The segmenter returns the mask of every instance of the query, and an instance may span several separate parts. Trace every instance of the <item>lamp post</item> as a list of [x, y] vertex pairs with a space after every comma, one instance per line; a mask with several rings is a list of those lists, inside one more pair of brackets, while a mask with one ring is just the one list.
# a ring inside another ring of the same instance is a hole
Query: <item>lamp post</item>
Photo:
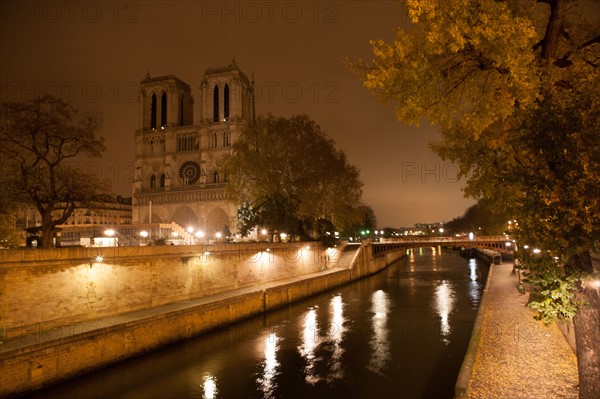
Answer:
[[192, 245], [193, 234], [194, 230], [193, 227], [189, 226], [187, 229], [189, 240], [189, 245]]
[[147, 231], [144, 230], [139, 233], [140, 235], [143, 239], [146, 245], [147, 245], [147, 239], [149, 235], [148, 231]]

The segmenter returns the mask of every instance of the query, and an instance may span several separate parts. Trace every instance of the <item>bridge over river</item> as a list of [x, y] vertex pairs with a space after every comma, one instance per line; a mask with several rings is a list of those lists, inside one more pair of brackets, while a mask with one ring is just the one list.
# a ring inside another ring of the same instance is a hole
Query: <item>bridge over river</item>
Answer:
[[407, 237], [381, 238], [379, 243], [373, 243], [373, 255], [375, 256], [405, 248], [423, 247], [446, 246], [466, 248], [479, 248], [495, 250], [504, 254], [512, 255], [516, 245], [512, 237], [504, 235], [498, 235], [494, 236], [469, 236], [451, 237], [447, 236], [431, 237], [417, 237], [419, 236]]

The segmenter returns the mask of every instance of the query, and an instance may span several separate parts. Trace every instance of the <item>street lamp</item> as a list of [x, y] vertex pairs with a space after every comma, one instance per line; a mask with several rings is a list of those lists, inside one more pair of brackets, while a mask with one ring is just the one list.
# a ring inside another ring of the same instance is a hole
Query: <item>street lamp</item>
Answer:
[[190, 226], [187, 229], [187, 231], [189, 235], [189, 244], [191, 245], [192, 243], [194, 228]]
[[[146, 240], [149, 235], [148, 231], [146, 231], [144, 230], [139, 233], [142, 238], [143, 238], [145, 242]], [[146, 243], [147, 245], [147, 242]]]

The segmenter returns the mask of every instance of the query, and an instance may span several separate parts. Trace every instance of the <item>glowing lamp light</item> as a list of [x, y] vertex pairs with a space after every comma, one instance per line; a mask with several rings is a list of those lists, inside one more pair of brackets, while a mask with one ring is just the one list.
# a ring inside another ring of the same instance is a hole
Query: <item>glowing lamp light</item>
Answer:
[[533, 253], [537, 254], [541, 252], [541, 250], [537, 248], [535, 248], [534, 250], [533, 248]]
[[108, 229], [104, 231], [104, 234], [109, 237], [114, 236], [115, 232], [113, 229]]
[[221, 232], [217, 232], [215, 235], [216, 238], [219, 239], [222, 237], [222, 233]]
[[202, 230], [200, 230], [196, 232], [195, 235], [198, 238], [200, 238], [204, 237], [205, 234], [204, 233]]
[[146, 238], [147, 238], [149, 234], [148, 232], [144, 230], [145, 231], [142, 231], [139, 233], [141, 237]]
[[178, 237], [179, 235], [179, 233], [175, 231], [173, 231], [172, 234], [173, 237]]
[[266, 229], [262, 229], [261, 232], [262, 235], [266, 235], [267, 234], [267, 230]]
[[191, 232], [192, 234], [194, 230], [193, 227], [191, 227], [191, 226], [187, 228], [187, 232], [191, 234]]

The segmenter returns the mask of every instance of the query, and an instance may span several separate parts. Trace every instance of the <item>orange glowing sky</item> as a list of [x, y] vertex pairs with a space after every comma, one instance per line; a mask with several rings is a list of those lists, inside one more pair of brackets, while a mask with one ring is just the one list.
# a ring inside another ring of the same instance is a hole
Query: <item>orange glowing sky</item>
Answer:
[[364, 185], [364, 199], [375, 211], [380, 226], [409, 226], [419, 222], [447, 221], [461, 214], [474, 201], [464, 199], [454, 166], [437, 158], [427, 147], [427, 143], [438, 138], [438, 132], [430, 127], [409, 127], [396, 121], [392, 107], [380, 105], [343, 63], [345, 58], [370, 58], [370, 39], [393, 37], [393, 28], [406, 22], [401, 3], [394, 1], [310, 1], [241, 2], [203, 1], [186, 2], [168, 1], [113, 2], [103, 1], [62, 2], [4, 1], [0, 6], [0, 76], [3, 101], [18, 101], [48, 93], [72, 100], [81, 111], [98, 110], [104, 114], [102, 134], [106, 139], [107, 150], [102, 159], [91, 161], [81, 166], [111, 178], [115, 193], [130, 196], [134, 146], [134, 131], [138, 126], [137, 87], [148, 71], [152, 76], [173, 74], [190, 84], [196, 99], [195, 115], [199, 115], [199, 87], [205, 68], [229, 65], [233, 57], [248, 76], [254, 74], [257, 90], [257, 112], [287, 116], [304, 112], [316, 120], [347, 154], [350, 161], [359, 167]]

